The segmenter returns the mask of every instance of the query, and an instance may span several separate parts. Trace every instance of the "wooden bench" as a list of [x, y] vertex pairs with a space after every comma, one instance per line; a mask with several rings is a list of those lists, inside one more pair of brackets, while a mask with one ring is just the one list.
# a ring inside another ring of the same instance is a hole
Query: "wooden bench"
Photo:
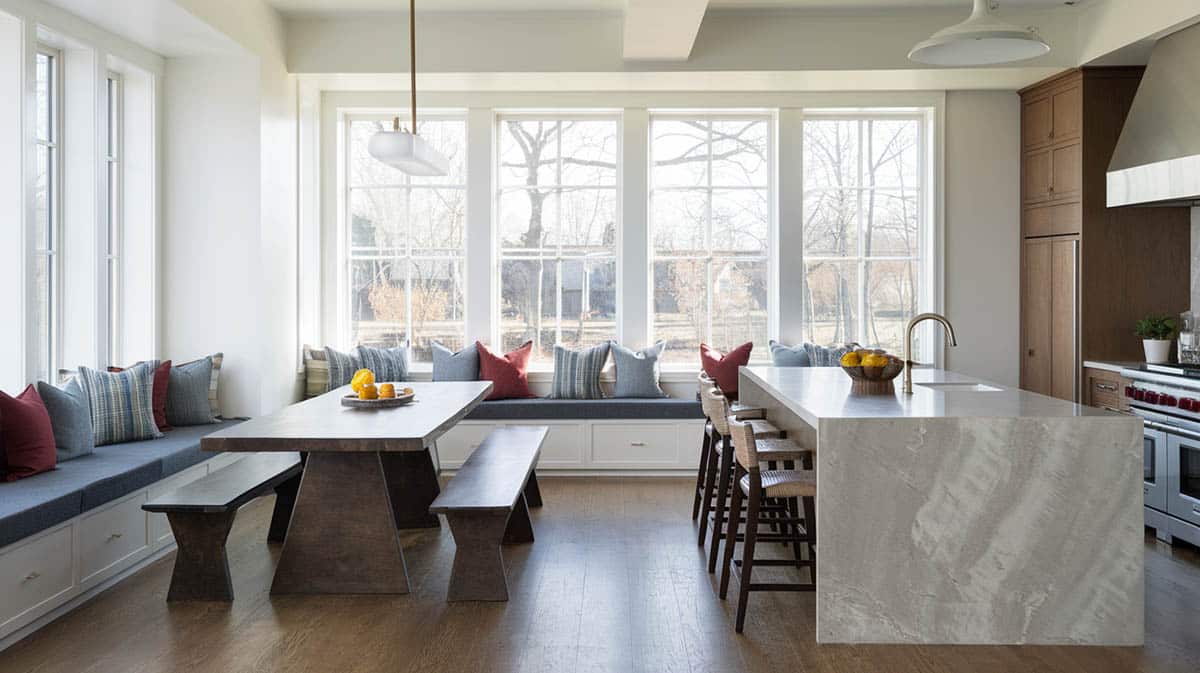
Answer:
[[495, 429], [474, 451], [431, 505], [429, 512], [446, 515], [456, 546], [447, 599], [451, 601], [506, 601], [509, 597], [500, 545], [533, 542], [534, 536], [528, 508], [533, 497], [540, 504], [534, 469], [549, 429], [544, 426], [530, 427], [513, 426]]
[[268, 536], [268, 541], [283, 542], [302, 471], [302, 461], [299, 453], [263, 453], [251, 455], [235, 463], [147, 502], [142, 507], [145, 511], [167, 514], [178, 548], [167, 601], [199, 600], [232, 601], [233, 591], [226, 551], [226, 542], [237, 511], [242, 505], [274, 489], [277, 497]]

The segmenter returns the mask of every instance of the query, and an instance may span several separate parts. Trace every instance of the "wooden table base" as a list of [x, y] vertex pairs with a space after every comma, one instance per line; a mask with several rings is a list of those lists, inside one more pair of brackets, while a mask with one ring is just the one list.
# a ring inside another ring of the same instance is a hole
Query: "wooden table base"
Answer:
[[455, 542], [456, 548], [447, 597], [447, 601], [507, 601], [509, 597], [501, 548], [501, 544], [509, 544], [533, 542], [534, 536], [525, 496], [522, 494], [512, 512], [496, 511], [459, 511], [446, 514]]
[[409, 583], [380, 453], [314, 452], [309, 454], [271, 590], [271, 594], [404, 594], [409, 592]]
[[440, 528], [440, 521], [437, 516], [429, 513], [429, 507], [440, 492], [437, 472], [433, 464], [429, 448], [419, 452], [393, 452], [380, 454], [398, 529], [425, 528]]
[[167, 597], [167, 601], [187, 601], [196, 600], [233, 601], [233, 590], [226, 550], [226, 542], [236, 514], [236, 510], [228, 512], [168, 512], [167, 516], [178, 547], [170, 586]]

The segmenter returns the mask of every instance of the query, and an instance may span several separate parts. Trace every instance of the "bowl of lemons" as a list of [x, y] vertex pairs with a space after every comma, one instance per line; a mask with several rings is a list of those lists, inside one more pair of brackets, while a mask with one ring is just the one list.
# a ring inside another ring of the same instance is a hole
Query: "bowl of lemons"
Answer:
[[352, 393], [342, 397], [342, 405], [348, 407], [356, 409], [367, 409], [390, 408], [407, 405], [414, 400], [415, 392], [412, 388], [406, 387], [397, 388], [395, 384], [386, 382], [377, 384], [374, 373], [368, 369], [361, 369], [354, 374], [351, 381]]
[[842, 356], [840, 363], [842, 368], [853, 381], [853, 391], [865, 393], [888, 393], [894, 390], [892, 381], [902, 372], [904, 367], [903, 360], [880, 349], [866, 349], [860, 348], [848, 352]]

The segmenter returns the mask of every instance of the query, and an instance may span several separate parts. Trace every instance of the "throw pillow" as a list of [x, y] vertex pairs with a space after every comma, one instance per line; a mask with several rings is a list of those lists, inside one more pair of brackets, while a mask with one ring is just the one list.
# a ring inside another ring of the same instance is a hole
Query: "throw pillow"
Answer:
[[329, 379], [327, 391], [335, 389], [349, 384], [354, 373], [361, 368], [357, 354], [345, 353], [326, 347], [324, 351], [329, 373]]
[[432, 345], [433, 356], [432, 373], [432, 381], [474, 381], [479, 380], [479, 352], [475, 346], [471, 346], [455, 353], [439, 342], [433, 340]]
[[557, 344], [554, 350], [554, 372], [551, 392], [548, 397], [552, 399], [600, 399], [604, 397], [600, 384], [600, 375], [607, 361], [611, 345], [607, 342], [584, 350], [571, 350]]
[[377, 382], [399, 382], [408, 380], [409, 364], [408, 346], [388, 348], [380, 348], [360, 345], [357, 349], [358, 360], [361, 368], [369, 369], [374, 373]]
[[303, 346], [303, 357], [305, 372], [305, 397], [310, 398], [318, 396], [329, 391], [329, 365], [323, 348], [319, 349], [307, 345]]
[[703, 370], [714, 380], [725, 395], [731, 399], [736, 399], [738, 386], [738, 374], [739, 368], [748, 364], [753, 346], [749, 341], [726, 354], [723, 354], [702, 342], [700, 355]]
[[666, 341], [660, 341], [654, 345], [638, 351], [634, 351], [612, 341], [612, 349], [616, 380], [614, 388], [613, 398], [663, 398], [668, 396], [659, 385], [660, 360], [666, 345]]
[[4, 479], [10, 482], [54, 469], [56, 464], [55, 438], [50, 417], [34, 385], [30, 384], [18, 397], [14, 398], [0, 391], [0, 437], [3, 441]]
[[120, 373], [101, 372], [85, 367], [79, 367], [78, 380], [89, 401], [94, 437], [96, 446], [162, 437], [154, 421], [153, 406], [153, 378], [157, 363], [142, 362]]
[[493, 382], [493, 390], [486, 399], [492, 400], [535, 397], [530, 391], [528, 383], [527, 365], [532, 352], [532, 341], [528, 341], [523, 345], [514, 351], [501, 355], [495, 354], [480, 342], [476, 342], [480, 363], [480, 380]]
[[208, 394], [213, 364], [211, 358], [204, 358], [171, 369], [166, 408], [167, 419], [172, 426], [187, 426], [212, 424], [217, 422], [209, 403]]
[[[172, 363], [170, 359], [158, 365], [154, 372], [152, 396], [155, 422], [159, 430], [164, 432], [172, 429], [166, 418], [166, 401]], [[122, 372], [125, 368], [109, 366], [108, 371], [112, 373]], [[149, 361], [153, 364], [158, 361]]]
[[38, 391], [50, 418], [57, 455], [56, 459], [59, 463], [93, 453], [95, 442], [89, 403], [77, 379], [71, 378], [61, 389], [42, 381], [38, 383]]
[[810, 359], [806, 349], [807, 344], [803, 344], [791, 347], [782, 344], [772, 339], [769, 344], [774, 367], [806, 367], [810, 366]]
[[221, 418], [221, 411], [218, 393], [219, 391], [219, 376], [223, 362], [223, 353], [219, 352], [205, 358], [185, 363], [179, 367], [185, 367], [189, 365], [195, 365], [206, 360], [211, 360], [211, 376], [207, 396], [210, 407], [212, 417], [217, 418]]
[[825, 367], [840, 366], [840, 361], [841, 357], [851, 350], [857, 348], [858, 344], [849, 344], [839, 347], [826, 347], [808, 343], [803, 345], [810, 362], [810, 366], [817, 367]]

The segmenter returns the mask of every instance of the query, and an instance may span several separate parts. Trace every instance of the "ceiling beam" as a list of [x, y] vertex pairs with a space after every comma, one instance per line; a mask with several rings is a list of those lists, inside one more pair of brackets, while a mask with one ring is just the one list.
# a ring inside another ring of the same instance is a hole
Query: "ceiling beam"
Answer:
[[690, 55], [708, 4], [708, 0], [628, 0], [624, 18], [624, 29], [623, 56], [626, 61], [687, 61]]

